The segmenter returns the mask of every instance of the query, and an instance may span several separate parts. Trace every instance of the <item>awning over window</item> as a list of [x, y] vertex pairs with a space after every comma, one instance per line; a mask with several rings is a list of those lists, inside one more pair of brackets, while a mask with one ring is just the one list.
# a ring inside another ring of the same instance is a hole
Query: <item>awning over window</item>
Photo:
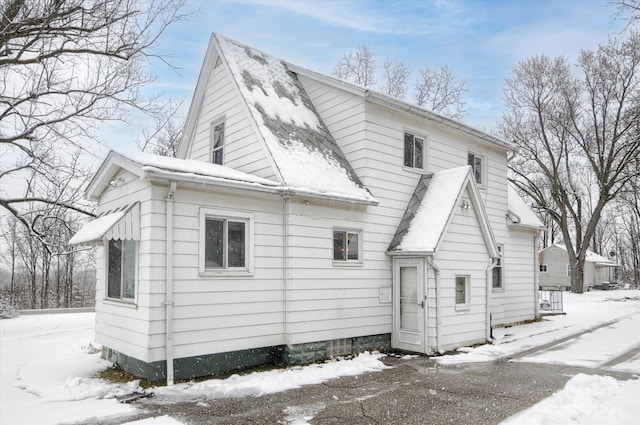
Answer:
[[110, 239], [129, 240], [140, 240], [140, 218], [139, 203], [137, 202], [120, 210], [99, 217], [83, 226], [69, 241], [69, 245], [90, 244], [100, 243], [104, 238]]

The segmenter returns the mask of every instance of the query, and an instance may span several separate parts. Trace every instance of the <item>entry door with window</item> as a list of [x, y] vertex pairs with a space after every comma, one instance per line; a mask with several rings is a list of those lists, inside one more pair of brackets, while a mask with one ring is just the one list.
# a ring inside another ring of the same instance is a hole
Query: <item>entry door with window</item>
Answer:
[[395, 259], [394, 264], [394, 289], [393, 306], [394, 318], [392, 340], [394, 348], [416, 352], [425, 353], [425, 342], [426, 338], [425, 329], [425, 309], [426, 303], [425, 296], [424, 259]]

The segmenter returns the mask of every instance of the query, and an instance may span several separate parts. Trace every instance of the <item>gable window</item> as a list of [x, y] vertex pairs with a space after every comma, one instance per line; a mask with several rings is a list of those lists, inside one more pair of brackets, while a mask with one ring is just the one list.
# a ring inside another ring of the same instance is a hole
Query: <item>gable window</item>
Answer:
[[493, 269], [492, 274], [492, 285], [493, 289], [503, 289], [503, 245], [498, 245], [499, 258], [497, 260], [496, 264]]
[[539, 268], [541, 273], [547, 273], [548, 271], [548, 265], [546, 264], [540, 264]]
[[421, 170], [424, 169], [424, 155], [425, 147], [424, 138], [419, 137], [405, 131], [404, 136], [404, 166]]
[[469, 303], [469, 285], [470, 277], [463, 275], [456, 275], [455, 280], [455, 303], [457, 309], [463, 309], [468, 307]]
[[201, 230], [200, 243], [200, 272], [205, 274], [209, 272], [214, 274], [221, 273], [226, 274], [238, 272], [244, 274], [251, 271], [252, 255], [253, 250], [252, 241], [253, 216], [249, 214], [238, 213], [209, 209], [202, 209], [200, 215]]
[[472, 173], [474, 177], [477, 184], [482, 185], [483, 183], [483, 157], [472, 153], [468, 153], [468, 163], [472, 168]]
[[361, 259], [361, 251], [360, 232], [343, 230], [334, 230], [333, 235], [333, 243], [334, 249], [333, 260], [337, 262], [359, 262]]
[[107, 253], [108, 262], [107, 267], [107, 298], [123, 300], [133, 301], [135, 297], [136, 279], [136, 242], [132, 240], [115, 240], [111, 239], [108, 244]]
[[212, 124], [211, 129], [211, 163], [220, 165], [224, 165], [224, 150], [225, 128], [225, 121], [221, 121]]

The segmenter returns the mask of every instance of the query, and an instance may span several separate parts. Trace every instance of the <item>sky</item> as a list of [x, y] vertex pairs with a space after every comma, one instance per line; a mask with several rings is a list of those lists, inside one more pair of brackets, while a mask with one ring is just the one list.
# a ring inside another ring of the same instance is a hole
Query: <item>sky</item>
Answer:
[[[462, 121], [481, 130], [491, 131], [501, 118], [503, 110], [502, 94], [505, 80], [517, 62], [537, 54], [562, 55], [573, 61], [581, 49], [592, 49], [612, 36], [619, 36], [625, 21], [615, 19], [616, 8], [605, 0], [512, 0], [405, 1], [307, 0], [298, 1], [280, 0], [251, 1], [247, 0], [187, 0], [186, 10], [193, 13], [190, 18], [171, 27], [155, 51], [166, 56], [175, 69], [159, 63], [150, 70], [157, 75], [157, 81], [147, 89], [149, 94], [160, 94], [184, 102], [181, 114], [186, 115], [211, 33], [218, 33], [300, 66], [325, 74], [331, 74], [336, 63], [343, 53], [365, 44], [375, 53], [376, 63], [381, 64], [386, 58], [405, 61], [416, 76], [419, 68], [426, 64], [437, 69], [445, 63], [466, 81], [468, 113]], [[136, 129], [108, 128], [109, 142], [126, 150], [131, 149], [130, 139]]]
[[[137, 381], [114, 383], [97, 378], [95, 373], [109, 367], [110, 363], [100, 358], [100, 346], [94, 343], [95, 313], [64, 313], [59, 314], [25, 315], [0, 321], [0, 423], [16, 425], [100, 422], [117, 418], [126, 425], [187, 425], [171, 416], [154, 417], [144, 411], [144, 406], [118, 403], [115, 397], [139, 390]], [[598, 373], [611, 359], [623, 359], [620, 363], [603, 369], [614, 372], [626, 372], [640, 377], [640, 354], [622, 356], [637, 345], [640, 332], [640, 290], [619, 290], [615, 291], [593, 291], [582, 294], [563, 293], [565, 315], [548, 316], [546, 320], [503, 329], [505, 334], [491, 344], [460, 348], [457, 353], [433, 358], [443, 366], [479, 362], [488, 362], [525, 355], [516, 361], [587, 367]], [[563, 389], [505, 421], [503, 425], [584, 424], [635, 424], [639, 413], [637, 396], [640, 392], [640, 379], [617, 379], [600, 373], [592, 375], [580, 373], [571, 378]], [[259, 396], [317, 384], [342, 377], [376, 372], [389, 368], [381, 362], [383, 355], [376, 353], [366, 353], [350, 360], [336, 360], [305, 366], [235, 375], [225, 379], [213, 379], [153, 388], [156, 403], [203, 402], [224, 397], [238, 397]], [[308, 411], [309, 404], [297, 405], [293, 402], [284, 412], [286, 424], [306, 425], [323, 407], [319, 404], [318, 411]], [[405, 356], [400, 360], [423, 364], [425, 357]], [[143, 420], [126, 421], [132, 415], [150, 416]], [[551, 347], [534, 352], [528, 350], [556, 342]], [[371, 396], [377, 390], [371, 386]]]

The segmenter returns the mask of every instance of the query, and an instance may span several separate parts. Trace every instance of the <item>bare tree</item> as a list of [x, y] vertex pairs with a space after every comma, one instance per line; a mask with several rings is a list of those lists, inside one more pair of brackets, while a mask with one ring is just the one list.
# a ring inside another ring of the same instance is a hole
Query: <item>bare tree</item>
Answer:
[[[505, 93], [507, 109], [500, 128], [504, 138], [518, 145], [517, 159], [509, 165], [516, 186], [534, 200], [536, 208], [550, 215], [559, 227], [568, 252], [572, 270], [571, 285], [572, 292], [583, 293], [583, 272], [586, 253], [606, 205], [618, 196], [639, 173], [640, 141], [640, 36], [632, 32], [625, 40], [613, 40], [594, 51], [582, 51], [577, 61], [577, 75], [572, 74], [570, 65], [565, 59], [536, 56], [521, 62], [514, 68], [512, 78], [508, 79]], [[581, 177], [587, 174], [591, 176], [590, 180]]]
[[338, 61], [334, 69], [334, 75], [341, 79], [346, 80], [365, 87], [372, 87], [375, 83], [375, 63], [374, 54], [366, 45], [362, 45], [354, 52], [351, 51], [343, 53], [343, 55]]
[[610, 3], [617, 7], [617, 11], [615, 15], [616, 18], [619, 18], [627, 21], [627, 28], [631, 28], [640, 21], [640, 0], [611, 0]]
[[136, 142], [141, 151], [150, 152], [154, 154], [171, 157], [177, 157], [179, 145], [183, 133], [184, 123], [184, 118], [177, 115], [183, 102], [179, 102], [173, 106], [164, 114], [159, 114], [153, 118], [155, 125], [151, 131], [143, 131], [141, 138]]
[[[159, 106], [150, 99], [143, 99], [139, 90], [153, 79], [144, 69], [149, 60], [162, 59], [151, 50], [169, 25], [182, 17], [179, 13], [185, 0], [7, 0], [0, 3], [0, 120], [0, 142], [4, 160], [0, 166], [0, 187], [10, 180], [42, 181], [59, 172], [74, 173], [68, 164], [77, 163], [78, 152], [92, 153], [88, 146], [97, 139], [94, 135], [94, 128], [105, 120], [126, 120], [128, 111], [135, 109], [151, 115], [159, 113]], [[78, 203], [78, 198], [64, 194], [51, 200], [34, 185], [21, 194], [0, 193], [0, 206], [14, 216], [34, 234], [38, 234], [35, 214], [24, 215], [27, 203], [39, 209], [43, 205], [52, 205], [91, 215], [90, 207]]]
[[462, 118], [466, 113], [466, 103], [464, 99], [464, 95], [466, 91], [464, 80], [460, 79], [450, 67], [445, 64], [437, 70], [432, 69], [426, 65], [419, 70], [419, 75], [414, 86], [414, 102], [420, 106], [423, 106], [435, 112], [457, 119]]
[[383, 78], [380, 90], [384, 93], [396, 98], [402, 99], [406, 96], [407, 90], [407, 85], [410, 74], [409, 67], [402, 61], [391, 61], [390, 59], [386, 59], [383, 65]]

